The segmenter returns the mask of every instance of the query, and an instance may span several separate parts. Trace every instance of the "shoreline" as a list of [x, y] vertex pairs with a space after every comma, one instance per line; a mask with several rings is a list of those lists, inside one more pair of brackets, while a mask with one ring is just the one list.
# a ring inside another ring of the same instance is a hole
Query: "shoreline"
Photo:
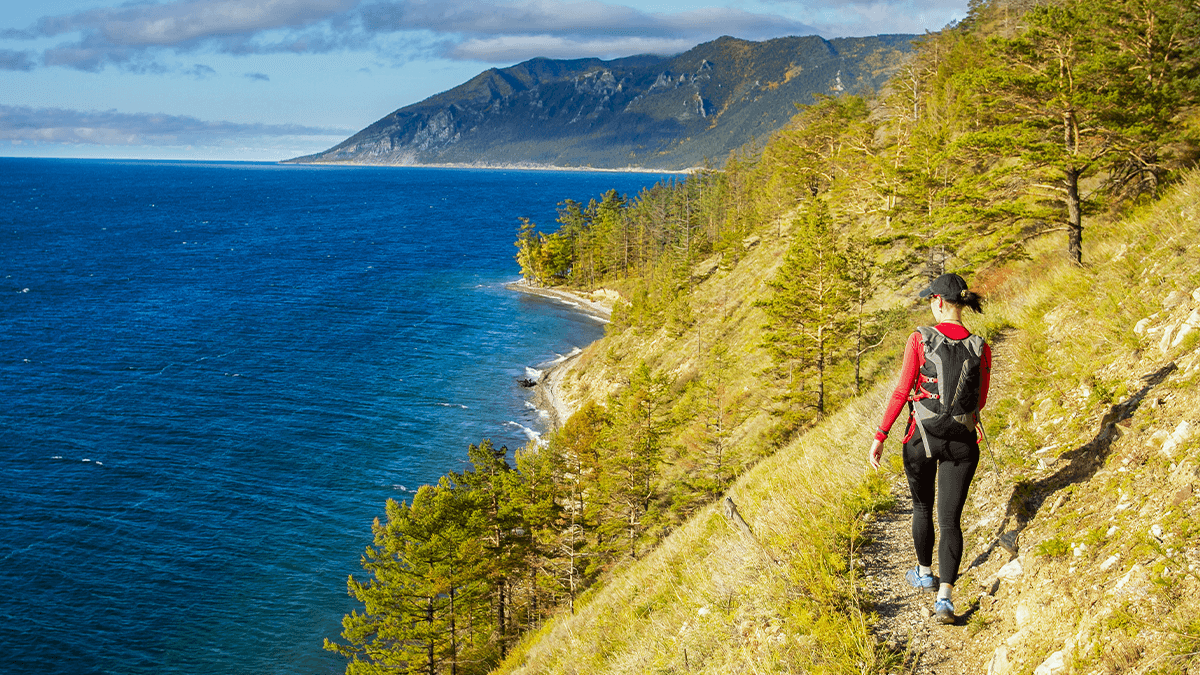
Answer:
[[287, 160], [277, 160], [277, 164], [288, 164], [318, 166], [350, 166], [373, 167], [415, 168], [466, 169], [522, 171], [588, 172], [605, 173], [640, 173], [688, 175], [700, 170], [704, 167], [692, 167], [681, 169], [663, 169], [642, 167], [611, 168], [583, 166], [567, 166], [517, 163], [509, 164], [471, 163], [401, 164], [348, 161], [297, 161], [289, 159]]
[[[567, 401], [562, 391], [562, 386], [566, 376], [581, 355], [593, 342], [562, 358], [544, 370], [533, 392], [531, 402], [536, 409], [545, 414], [547, 421], [547, 432], [558, 430], [575, 411], [575, 407]], [[615, 299], [615, 292], [600, 293], [604, 299], [598, 300], [570, 291], [530, 286], [523, 280], [505, 285], [510, 290], [553, 299], [570, 306], [573, 310], [608, 323], [611, 319], [612, 303]]]

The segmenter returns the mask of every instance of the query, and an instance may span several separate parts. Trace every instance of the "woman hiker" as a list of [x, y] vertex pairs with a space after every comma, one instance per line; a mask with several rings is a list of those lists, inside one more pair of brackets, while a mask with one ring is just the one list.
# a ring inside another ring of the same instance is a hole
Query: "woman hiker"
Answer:
[[[912, 530], [918, 565], [906, 573], [907, 582], [920, 590], [939, 593], [933, 607], [937, 622], [952, 623], [956, 620], [952, 594], [963, 554], [963, 537], [960, 522], [966, 499], [980, 456], [976, 429], [979, 410], [985, 405], [990, 381], [991, 351], [987, 342], [966, 330], [961, 319], [965, 307], [982, 313], [981, 296], [969, 290], [961, 275], [944, 273], [918, 296], [928, 300], [937, 326], [920, 328], [908, 339], [900, 377], [869, 451], [869, 462], [877, 469], [883, 454], [883, 442], [906, 402], [910, 407], [909, 423], [903, 442], [903, 462], [913, 502]], [[940, 538], [938, 549], [940, 585], [932, 574], [933, 518], [935, 494]]]

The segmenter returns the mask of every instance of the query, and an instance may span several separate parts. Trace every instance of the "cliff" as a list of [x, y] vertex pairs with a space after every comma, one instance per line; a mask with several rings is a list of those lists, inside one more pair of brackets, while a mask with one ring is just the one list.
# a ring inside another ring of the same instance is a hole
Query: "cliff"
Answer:
[[813, 35], [754, 42], [724, 37], [674, 57], [640, 56], [604, 61], [598, 59], [556, 60], [537, 58], [508, 68], [488, 70], [460, 86], [395, 111], [325, 152], [289, 160], [294, 163], [341, 163], [399, 165], [450, 164], [476, 166], [518, 165], [608, 168], [634, 167], [671, 170], [699, 166], [707, 159], [718, 161], [754, 138], [763, 138], [786, 123], [795, 113], [795, 104], [813, 103], [815, 94], [865, 93], [877, 90], [910, 52], [914, 35], [886, 35], [828, 40]]

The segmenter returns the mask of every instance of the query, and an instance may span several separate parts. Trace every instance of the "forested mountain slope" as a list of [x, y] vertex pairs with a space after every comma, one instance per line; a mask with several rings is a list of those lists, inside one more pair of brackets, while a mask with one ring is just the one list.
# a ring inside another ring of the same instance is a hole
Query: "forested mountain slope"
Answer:
[[865, 93], [876, 90], [912, 50], [910, 34], [828, 40], [816, 36], [781, 38], [760, 43], [724, 37], [674, 57], [640, 56], [604, 61], [598, 59], [556, 60], [540, 58], [502, 69], [492, 69], [455, 88], [394, 112], [326, 152], [290, 160], [294, 162], [389, 164], [395, 165], [456, 164], [475, 166], [532, 165], [573, 167], [682, 169], [725, 157], [731, 150], [775, 131], [795, 114], [795, 104], [812, 103], [814, 94]]

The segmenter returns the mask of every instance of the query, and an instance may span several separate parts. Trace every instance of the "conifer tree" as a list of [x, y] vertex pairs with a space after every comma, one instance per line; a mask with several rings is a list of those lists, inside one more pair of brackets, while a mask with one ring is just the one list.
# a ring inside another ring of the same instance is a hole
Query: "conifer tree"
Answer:
[[1068, 256], [1078, 263], [1082, 261], [1082, 219], [1089, 202], [1081, 184], [1087, 179], [1118, 166], [1132, 166], [1136, 175], [1160, 176], [1159, 155], [1178, 123], [1177, 114], [1195, 100], [1196, 44], [1200, 29], [1186, 19], [1186, 10], [1170, 0], [1115, 0], [1103, 3], [1068, 0], [1061, 3], [1037, 5], [1024, 15], [1025, 31], [1014, 38], [993, 40], [995, 66], [978, 71], [976, 82], [986, 94], [979, 99], [987, 126], [972, 137], [976, 147], [989, 149], [997, 158], [1018, 157], [1029, 174], [1028, 185], [1062, 205], [1068, 237]]
[[769, 285], [774, 294], [763, 305], [769, 319], [764, 343], [779, 370], [790, 374], [792, 388], [810, 384], [816, 389], [812, 400], [807, 402], [820, 417], [827, 411], [826, 388], [829, 368], [850, 331], [849, 310], [851, 290], [846, 280], [846, 261], [824, 200], [814, 199], [809, 202], [794, 230], [795, 241], [789, 249], [779, 270]]
[[350, 658], [347, 675], [361, 675], [399, 672], [431, 675], [442, 672], [456, 673], [460, 655], [472, 640], [460, 638], [466, 618], [479, 603], [476, 566], [483, 555], [477, 544], [480, 532], [471, 508], [460, 499], [461, 495], [445, 479], [436, 486], [422, 486], [410, 504], [389, 499], [386, 505], [387, 522], [374, 521], [375, 544], [365, 550], [362, 565], [373, 578], [363, 582], [351, 576], [347, 584], [352, 595], [364, 604], [364, 613], [352, 612], [343, 619], [343, 645], [326, 639], [325, 648]]
[[609, 554], [615, 553], [617, 544], [622, 541], [631, 556], [636, 557], [639, 538], [649, 524], [647, 519], [659, 493], [657, 478], [662, 449], [662, 438], [665, 428], [662, 406], [667, 386], [667, 377], [654, 374], [645, 363], [641, 363], [631, 372], [629, 385], [613, 402], [613, 424], [609, 432], [612, 451], [602, 487], [618, 518], [600, 524], [598, 530], [607, 538]]

